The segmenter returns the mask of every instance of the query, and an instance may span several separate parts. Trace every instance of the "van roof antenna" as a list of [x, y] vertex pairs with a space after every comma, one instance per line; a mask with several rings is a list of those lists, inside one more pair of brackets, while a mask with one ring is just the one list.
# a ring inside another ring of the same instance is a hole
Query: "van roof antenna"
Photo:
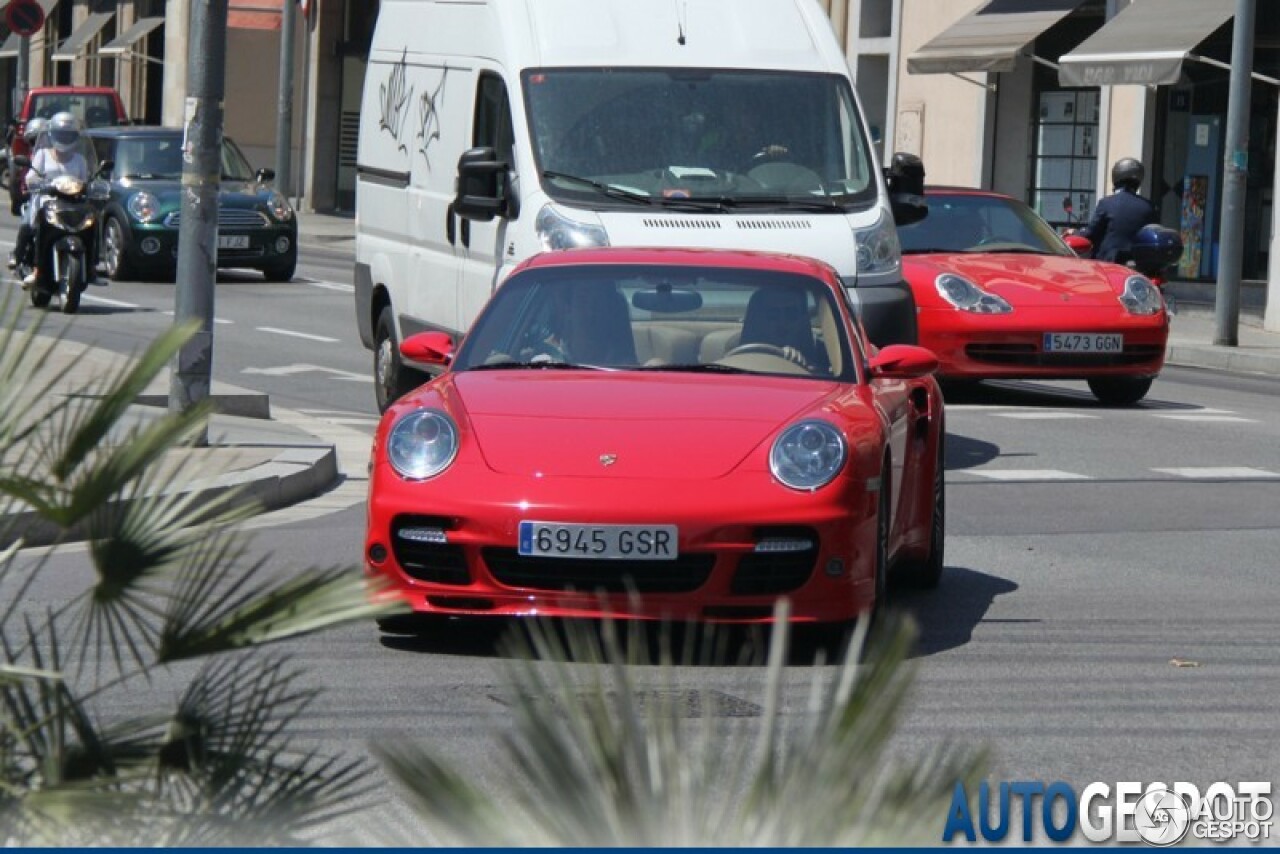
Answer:
[[687, 0], [676, 0], [677, 8], [677, 13], [678, 35], [677, 41], [679, 45], [685, 45], [687, 41], [686, 37], [687, 15]]

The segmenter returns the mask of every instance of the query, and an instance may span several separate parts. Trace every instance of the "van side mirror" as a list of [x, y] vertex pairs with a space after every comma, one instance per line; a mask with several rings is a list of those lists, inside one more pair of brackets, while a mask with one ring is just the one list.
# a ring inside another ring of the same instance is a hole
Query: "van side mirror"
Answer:
[[264, 167], [257, 170], [255, 177], [256, 183], [264, 184], [273, 181], [277, 177], [274, 169]]
[[908, 225], [924, 219], [929, 212], [925, 195], [925, 171], [920, 157], [904, 152], [897, 152], [892, 156], [891, 164], [885, 171], [891, 208], [896, 225]]
[[510, 207], [506, 179], [509, 163], [498, 159], [495, 149], [491, 147], [476, 147], [463, 152], [458, 163], [457, 192], [453, 207], [455, 212], [464, 219], [487, 222], [498, 216], [506, 216]]

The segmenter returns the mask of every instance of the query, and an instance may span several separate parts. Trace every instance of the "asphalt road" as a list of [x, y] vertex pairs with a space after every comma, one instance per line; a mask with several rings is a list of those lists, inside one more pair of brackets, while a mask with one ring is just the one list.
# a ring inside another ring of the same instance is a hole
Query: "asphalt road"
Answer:
[[[1213, 781], [1263, 780], [1280, 789], [1280, 749], [1274, 736], [1280, 699], [1277, 563], [1280, 543], [1280, 381], [1169, 368], [1141, 407], [1114, 410], [1095, 404], [1082, 384], [1001, 383], [949, 400], [947, 571], [939, 591], [898, 597], [921, 621], [916, 692], [894, 748], [907, 755], [945, 742], [988, 746], [994, 752], [993, 780], [1066, 780], [1079, 791], [1089, 782], [1186, 780], [1203, 788]], [[290, 643], [289, 648], [325, 693], [306, 719], [306, 735], [329, 747], [359, 753], [370, 740], [420, 739], [463, 764], [482, 786], [502, 787], [499, 736], [511, 723], [502, 694], [506, 680], [490, 634], [468, 628], [417, 642], [380, 638], [372, 626], [357, 625]], [[354, 332], [348, 254], [307, 250], [296, 283], [269, 286], [252, 274], [219, 277], [214, 378], [270, 393], [273, 404], [325, 420], [335, 431], [367, 441], [375, 423], [367, 353]], [[354, 481], [336, 493], [253, 521], [253, 551], [283, 575], [307, 565], [358, 564], [363, 526], [362, 485]], [[70, 335], [125, 351], [139, 349], [167, 323], [173, 295], [170, 285], [116, 283], [92, 291]], [[677, 674], [683, 685], [721, 691], [747, 712], [724, 726], [749, 729], [763, 686], [758, 666], [684, 667]], [[57, 554], [31, 598], [33, 603], [66, 601], [86, 567], [80, 548]], [[816, 668], [801, 664], [790, 673], [788, 702], [797, 716]], [[144, 701], [132, 694], [119, 700], [121, 712]], [[640, 668], [641, 682], [658, 678], [653, 668]], [[59, 329], [68, 319], [52, 314], [48, 328]], [[385, 806], [393, 825], [401, 811]]]

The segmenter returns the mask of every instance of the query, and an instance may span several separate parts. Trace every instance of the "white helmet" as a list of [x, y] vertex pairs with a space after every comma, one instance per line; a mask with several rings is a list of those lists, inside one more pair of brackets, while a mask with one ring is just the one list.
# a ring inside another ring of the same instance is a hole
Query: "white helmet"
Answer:
[[80, 142], [81, 130], [80, 121], [72, 113], [63, 111], [56, 114], [49, 120], [48, 131], [52, 145], [59, 151], [65, 153], [76, 148]]
[[28, 121], [25, 125], [23, 132], [23, 138], [30, 146], [34, 147], [40, 134], [47, 130], [48, 120], [42, 117], [35, 117]]

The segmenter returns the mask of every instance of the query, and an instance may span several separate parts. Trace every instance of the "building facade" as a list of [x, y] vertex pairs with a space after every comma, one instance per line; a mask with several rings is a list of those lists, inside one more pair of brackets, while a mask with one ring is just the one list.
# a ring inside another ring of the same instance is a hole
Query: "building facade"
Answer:
[[[821, 0], [846, 51], [869, 122], [885, 158], [900, 149], [922, 156], [931, 183], [984, 186], [1024, 199], [1056, 226], [1086, 222], [1098, 198], [1109, 191], [1109, 165], [1121, 156], [1137, 156], [1148, 166], [1145, 191], [1158, 204], [1163, 223], [1182, 231], [1187, 247], [1181, 277], [1210, 280], [1216, 276], [1233, 0]], [[191, 0], [40, 0], [48, 15], [44, 31], [31, 38], [30, 83], [92, 83], [117, 86], [135, 119], [150, 123], [182, 124]], [[354, 205], [355, 162], [361, 91], [379, 0], [299, 0], [293, 91], [293, 180], [286, 190], [311, 211], [351, 211]], [[229, 0], [226, 129], [257, 166], [274, 165], [280, 92], [281, 0]], [[1271, 257], [1277, 116], [1280, 105], [1280, 2], [1258, 5], [1243, 277], [1266, 279]], [[12, 92], [16, 75], [17, 38], [9, 35], [0, 46], [0, 79]]]

